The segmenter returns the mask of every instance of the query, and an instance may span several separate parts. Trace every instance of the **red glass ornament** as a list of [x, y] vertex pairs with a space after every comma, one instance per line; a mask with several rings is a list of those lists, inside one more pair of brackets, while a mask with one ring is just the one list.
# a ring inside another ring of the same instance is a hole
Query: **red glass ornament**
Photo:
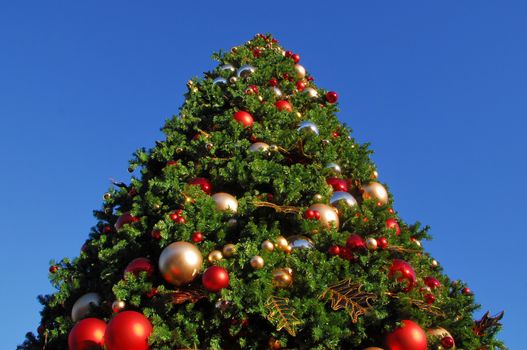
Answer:
[[174, 221], [179, 224], [184, 224], [186, 223], [186, 219], [182, 216], [178, 216], [178, 218]]
[[351, 234], [346, 241], [346, 247], [352, 251], [353, 252], [357, 251], [366, 250], [366, 246], [364, 241], [362, 237], [361, 236], [356, 234]]
[[425, 302], [428, 304], [432, 304], [434, 303], [436, 298], [435, 297], [433, 294], [425, 294], [424, 297]]
[[308, 81], [314, 81], [314, 78], [311, 76], [310, 76], [305, 79]]
[[330, 246], [328, 250], [328, 253], [333, 256], [338, 256], [340, 253], [341, 248], [337, 245], [332, 245], [334, 246]]
[[250, 127], [253, 125], [254, 121], [253, 117], [248, 112], [244, 111], [238, 111], [234, 114], [233, 118], [240, 123], [245, 127]]
[[58, 266], [54, 265], [52, 265], [51, 267], [50, 265], [49, 272], [52, 273], [56, 273], [58, 270]]
[[156, 240], [160, 240], [161, 238], [161, 232], [158, 230], [152, 230], [151, 233], [151, 237]]
[[173, 160], [169, 161], [165, 164], [168, 166], [172, 166], [177, 165], [177, 161]]
[[103, 227], [102, 232], [102, 233], [107, 234], [111, 232], [112, 231], [111, 226], [107, 225]]
[[205, 289], [211, 292], [217, 292], [224, 288], [228, 287], [229, 283], [229, 275], [227, 270], [219, 266], [210, 266], [204, 273], [202, 277], [202, 283]]
[[259, 49], [254, 49], [253, 52], [254, 57], [259, 58], [261, 55], [261, 50]]
[[384, 237], [379, 237], [378, 239], [377, 237], [378, 248], [380, 249], [384, 249], [388, 247], [388, 242], [386, 238]]
[[87, 318], [78, 322], [71, 330], [68, 337], [68, 344], [69, 350], [85, 350], [102, 349], [105, 344], [104, 337], [107, 326], [105, 322], [96, 318]]
[[325, 96], [328, 103], [332, 104], [338, 101], [338, 96], [336, 92], [332, 91], [329, 91]]
[[125, 212], [118, 218], [114, 226], [116, 230], [120, 230], [125, 224], [130, 224], [139, 221], [139, 218], [136, 217], [132, 215], [128, 212]]
[[328, 185], [330, 185], [333, 189], [334, 191], [338, 191], [347, 192], [348, 190], [347, 180], [336, 178], [328, 178], [326, 181]]
[[472, 295], [472, 292], [470, 288], [466, 287], [462, 289], [462, 294], [465, 295]]
[[148, 298], [153, 298], [156, 294], [157, 296], [158, 292], [157, 288], [153, 287], [146, 295]]
[[169, 215], [170, 219], [173, 221], [177, 221], [179, 217], [179, 214], [175, 212], [170, 214]]
[[212, 191], [212, 185], [208, 179], [204, 178], [196, 178], [189, 181], [190, 186], [191, 185], [199, 185], [201, 188], [203, 192], [210, 195]]
[[311, 209], [307, 209], [304, 213], [304, 217], [307, 219], [315, 219], [315, 211]]
[[133, 311], [123, 311], [123, 312], [116, 314], [108, 324], [104, 337], [106, 350], [149, 350], [148, 339], [152, 332], [153, 327], [150, 321], [141, 313]]
[[291, 57], [293, 60], [295, 64], [299, 62], [300, 60], [300, 55], [296, 54], [292, 54], [294, 55], [291, 55]]
[[454, 339], [452, 337], [448, 336], [444, 337], [443, 337], [440, 342], [443, 347], [449, 349], [453, 347], [454, 347], [455, 343]]
[[395, 232], [397, 236], [399, 236], [401, 231], [398, 222], [393, 218], [388, 218], [385, 223], [386, 223], [386, 227], [390, 229], [395, 229]]
[[386, 344], [387, 350], [427, 350], [427, 338], [425, 333], [423, 329], [416, 323], [410, 320], [402, 320], [403, 326], [396, 329], [390, 333], [386, 337]]
[[299, 91], [303, 91], [305, 89], [306, 85], [305, 81], [301, 80], [296, 82], [296, 87]]
[[389, 279], [395, 277], [398, 282], [406, 282], [406, 287], [402, 290], [406, 292], [411, 290], [415, 286], [416, 280], [416, 276], [415, 272], [409, 263], [403, 260], [399, 259], [394, 259], [390, 268], [388, 275]]
[[154, 267], [152, 263], [149, 259], [142, 257], [133, 260], [129, 263], [125, 269], [124, 273], [125, 277], [129, 273], [133, 274], [137, 276], [138, 275], [142, 272], [146, 272], [148, 277], [151, 277], [154, 271]]
[[283, 100], [280, 100], [276, 101], [275, 105], [279, 111], [283, 111], [292, 112], [293, 109], [291, 104], [287, 101]]
[[355, 258], [352, 251], [348, 248], [346, 247], [340, 247], [340, 249], [339, 256], [343, 259], [350, 261], [353, 261]]
[[203, 239], [203, 234], [201, 232], [197, 231], [194, 231], [192, 235], [192, 241], [196, 243], [198, 243], [202, 241]]
[[314, 213], [314, 217], [316, 220], [320, 220], [321, 216], [320, 212], [315, 210]]
[[289, 58], [290, 57], [293, 55], [291, 51], [290, 52], [289, 50], [285, 52], [285, 57]]
[[432, 289], [433, 289], [437, 288], [441, 286], [441, 284], [436, 278], [428, 276], [423, 279], [425, 285]]
[[273, 86], [273, 87], [277, 86], [278, 82], [276, 78], [273, 78], [269, 80], [268, 85]]

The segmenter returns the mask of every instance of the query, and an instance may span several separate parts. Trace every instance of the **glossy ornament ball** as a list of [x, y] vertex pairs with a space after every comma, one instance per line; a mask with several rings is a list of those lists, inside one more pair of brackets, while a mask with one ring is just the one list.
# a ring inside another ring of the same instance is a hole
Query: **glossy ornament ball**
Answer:
[[202, 277], [202, 283], [205, 289], [211, 292], [218, 292], [222, 289], [228, 287], [229, 283], [229, 275], [227, 270], [222, 267], [218, 266], [210, 266], [204, 273]]
[[233, 244], [227, 244], [223, 247], [222, 252], [224, 257], [229, 258], [236, 254], [236, 246]]
[[297, 78], [301, 79], [305, 77], [306, 76], [306, 72], [305, 68], [301, 65], [299, 64], [295, 64], [294, 68], [296, 75]]
[[117, 314], [108, 324], [104, 337], [106, 350], [149, 350], [148, 339], [154, 329], [150, 321], [141, 313], [133, 311], [125, 311]]
[[391, 278], [396, 278], [398, 282], [404, 282], [407, 286], [402, 290], [406, 292], [411, 290], [415, 286], [416, 280], [416, 275], [414, 270], [410, 264], [403, 260], [399, 259], [394, 259], [391, 266], [389, 270], [388, 277]]
[[223, 259], [223, 255], [221, 251], [217, 250], [214, 250], [210, 252], [207, 259], [210, 263], [214, 263], [215, 262]]
[[200, 186], [203, 192], [210, 195], [212, 190], [212, 185], [208, 179], [204, 178], [196, 178], [189, 181], [190, 186], [191, 185], [195, 185]]
[[69, 350], [83, 350], [102, 349], [104, 346], [104, 337], [107, 325], [104, 321], [94, 318], [87, 318], [77, 323], [71, 330], [68, 337], [68, 346]]
[[261, 256], [255, 255], [257, 256], [253, 256], [250, 261], [251, 266], [255, 269], [259, 269], [263, 268], [264, 264], [264, 260]]
[[243, 78], [247, 78], [251, 76], [255, 71], [256, 70], [253, 66], [249, 65], [244, 65], [240, 67], [237, 72], [237, 76]]
[[233, 116], [234, 120], [235, 120], [240, 123], [245, 127], [250, 127], [254, 124], [254, 120], [251, 114], [245, 111], [239, 111], [235, 112]]
[[423, 279], [424, 284], [430, 288], [432, 290], [440, 287], [441, 285], [440, 281], [433, 277], [429, 276]]
[[425, 333], [423, 329], [416, 323], [410, 320], [402, 320], [403, 326], [396, 329], [390, 333], [386, 337], [386, 342], [387, 350], [427, 350], [427, 338]]
[[289, 244], [286, 238], [282, 236], [278, 236], [277, 238], [276, 236], [276, 245], [280, 251], [287, 251], [289, 248]]
[[[442, 344], [446, 349], [450, 349], [455, 350], [456, 348], [454, 339], [450, 333], [445, 329], [441, 327], [437, 327], [429, 329], [426, 332], [433, 341], [440, 340], [441, 344], [445, 338], [445, 343], [449, 343], [447, 344]], [[447, 346], [450, 345], [450, 347]]]
[[118, 218], [114, 226], [117, 231], [121, 229], [124, 225], [133, 223], [139, 221], [139, 219], [128, 212], [125, 212]]
[[212, 198], [216, 204], [216, 208], [220, 211], [229, 211], [235, 213], [237, 212], [238, 206], [238, 202], [236, 198], [230, 194], [224, 192], [220, 192], [213, 195], [212, 194]]
[[312, 122], [308, 121], [304, 121], [300, 123], [298, 128], [297, 129], [298, 133], [299, 132], [303, 135], [319, 135], [319, 130], [317, 126]]
[[305, 93], [311, 98], [317, 98], [318, 96], [318, 91], [315, 89], [311, 87], [308, 87], [303, 90], [304, 94]]
[[262, 249], [266, 250], [264, 251], [272, 252], [274, 249], [274, 244], [269, 240], [265, 240], [261, 245]]
[[377, 237], [377, 242], [379, 250], [380, 249], [386, 249], [388, 246], [388, 240], [384, 237], [379, 237], [378, 239]]
[[275, 105], [279, 111], [283, 111], [292, 112], [293, 110], [292, 105], [287, 101], [283, 100], [280, 100], [276, 101]]
[[377, 240], [375, 238], [371, 237], [370, 237], [365, 240], [365, 243], [368, 250], [373, 251], [377, 250], [378, 246]]
[[149, 259], [142, 257], [133, 260], [129, 263], [125, 269], [124, 274], [125, 279], [127, 274], [132, 274], [136, 276], [143, 272], [146, 272], [147, 276], [147, 277], [151, 277], [154, 271], [154, 267], [152, 262]]
[[269, 146], [267, 143], [261, 142], [255, 142], [257, 143], [253, 143], [249, 148], [249, 151], [252, 152], [264, 152], [269, 150]]
[[388, 218], [385, 222], [387, 228], [390, 229], [394, 229], [397, 236], [399, 236], [401, 232], [400, 227], [397, 221], [393, 218]]
[[92, 292], [83, 295], [75, 302], [72, 308], [71, 315], [72, 321], [76, 322], [80, 320], [89, 316], [93, 308], [99, 307], [101, 302], [101, 296], [97, 293]]
[[236, 71], [234, 70], [236, 70], [234, 66], [230, 64], [225, 64], [219, 67], [220, 72], [221, 71], [226, 71], [232, 73]]
[[219, 86], [223, 85], [227, 85], [227, 80], [225, 78], [221, 77], [218, 77], [214, 79], [212, 83], [213, 85], [217, 85]]
[[348, 190], [348, 185], [346, 180], [337, 178], [328, 178], [327, 180], [326, 178], [326, 183], [333, 188], [334, 191], [347, 192]]
[[338, 230], [339, 226], [339, 222], [338, 211], [334, 207], [324, 204], [318, 203], [310, 206], [309, 209], [320, 213], [320, 221], [323, 226], [329, 227], [335, 226]]
[[292, 250], [307, 249], [313, 249], [315, 245], [314, 244], [313, 240], [312, 240], [308, 237], [301, 235], [295, 235], [287, 238], [287, 240]]
[[115, 313], [117, 313], [125, 309], [126, 305], [127, 304], [123, 301], [121, 300], [117, 300], [112, 303], [112, 311]]
[[336, 175], [340, 174], [342, 170], [340, 166], [336, 163], [328, 163], [325, 168], [330, 170], [329, 171], [333, 174]]
[[273, 275], [272, 280], [273, 285], [278, 288], [287, 288], [291, 286], [293, 282], [293, 278], [292, 274], [290, 270], [286, 268], [278, 268], [280, 269], [275, 269], [272, 274]]
[[325, 94], [327, 95], [325, 97], [327, 102], [331, 104], [333, 104], [337, 102], [338, 98], [338, 94], [336, 92], [332, 91], [329, 92]]
[[187, 284], [194, 280], [201, 270], [203, 259], [200, 251], [195, 245], [187, 242], [180, 241], [172, 243], [163, 250], [159, 258], [159, 269], [164, 279], [168, 282], [174, 285], [179, 286]]
[[384, 186], [377, 182], [371, 182], [364, 187], [363, 188], [363, 199], [366, 200], [371, 199], [376, 200], [382, 203], [383, 204], [387, 204], [389, 200], [388, 192], [386, 190]]
[[276, 97], [280, 97], [282, 96], [282, 92], [279, 88], [275, 86], [271, 86], [269, 89], [273, 94]]
[[366, 250], [366, 245], [363, 239], [360, 235], [356, 234], [352, 234], [347, 238], [346, 243], [346, 248], [353, 252], [357, 252]]

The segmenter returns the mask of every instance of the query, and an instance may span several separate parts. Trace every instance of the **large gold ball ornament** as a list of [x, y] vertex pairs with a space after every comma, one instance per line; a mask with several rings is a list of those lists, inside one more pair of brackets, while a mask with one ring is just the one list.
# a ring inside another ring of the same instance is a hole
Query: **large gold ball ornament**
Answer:
[[289, 270], [285, 268], [279, 268], [274, 270], [273, 269], [272, 275], [273, 273], [272, 281], [273, 285], [278, 288], [287, 288], [291, 286], [293, 282], [293, 277]]
[[[440, 340], [446, 337], [450, 337], [450, 338], [454, 339], [450, 333], [445, 329], [441, 327], [435, 327], [437, 328], [432, 328], [427, 330], [426, 333], [435, 340]], [[456, 348], [455, 343], [454, 346], [449, 349], [455, 350]]]
[[223, 255], [221, 251], [217, 250], [213, 250], [213, 251], [209, 253], [208, 257], [208, 261], [211, 263], [215, 263], [213, 262], [218, 261], [222, 259], [223, 259]]
[[299, 64], [295, 64], [294, 68], [297, 78], [301, 79], [305, 77], [306, 73], [306, 72], [305, 68], [301, 65]]
[[266, 250], [264, 251], [272, 252], [274, 249], [274, 244], [269, 240], [265, 240], [261, 245], [262, 249]]
[[388, 192], [387, 191], [384, 186], [377, 182], [371, 182], [364, 186], [363, 189], [363, 198], [364, 200], [373, 199], [378, 201], [382, 203], [383, 204], [387, 204], [389, 200]]
[[216, 208], [221, 211], [230, 211], [234, 213], [236, 213], [238, 208], [238, 202], [236, 198], [230, 194], [224, 192], [220, 192], [213, 195], [212, 194], [212, 198], [216, 204]]
[[112, 303], [112, 311], [115, 313], [117, 313], [125, 309], [126, 305], [124, 301], [120, 300], [117, 300]]
[[329, 227], [334, 226], [338, 229], [339, 227], [339, 223], [338, 210], [331, 206], [324, 204], [318, 203], [310, 206], [309, 209], [316, 211], [320, 213], [320, 220], [321, 224], [329, 228]]
[[276, 245], [280, 251], [285, 251], [288, 249], [289, 245], [289, 244], [286, 238], [282, 236], [278, 236], [276, 239]]
[[72, 308], [71, 315], [72, 321], [76, 322], [90, 315], [92, 308], [100, 306], [101, 298], [99, 294], [94, 292], [85, 294], [78, 299], [74, 304]]
[[303, 90], [304, 94], [305, 93], [311, 98], [317, 98], [318, 96], [318, 91], [315, 89], [311, 87], [308, 87]]
[[250, 261], [251, 266], [255, 269], [259, 269], [263, 268], [264, 264], [264, 260], [261, 256], [255, 255], [257, 256], [253, 256]]
[[187, 284], [193, 281], [199, 273], [201, 271], [203, 259], [200, 250], [193, 244], [181, 241], [172, 243], [163, 250], [159, 258], [159, 269], [164, 279], [168, 282], [174, 285], [179, 286]]
[[224, 246], [222, 250], [223, 256], [225, 256], [227, 258], [232, 257], [236, 252], [236, 248], [234, 244], [228, 244]]
[[268, 151], [269, 147], [270, 146], [266, 143], [262, 142], [255, 142], [257, 143], [253, 143], [249, 148], [249, 151], [254, 152], [261, 152]]

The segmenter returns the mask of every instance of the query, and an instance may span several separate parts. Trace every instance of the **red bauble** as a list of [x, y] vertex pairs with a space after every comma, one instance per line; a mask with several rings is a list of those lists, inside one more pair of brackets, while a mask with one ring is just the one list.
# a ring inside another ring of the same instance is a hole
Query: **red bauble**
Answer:
[[268, 85], [273, 86], [273, 87], [277, 86], [278, 82], [276, 78], [273, 78], [269, 80]]
[[153, 328], [151, 323], [143, 314], [133, 311], [124, 311], [117, 314], [108, 324], [104, 337], [106, 348], [106, 350], [149, 350], [148, 339], [152, 332]]
[[71, 330], [68, 337], [68, 344], [69, 350], [84, 350], [103, 349], [105, 342], [104, 337], [107, 326], [105, 322], [96, 318], [87, 318], [78, 322]]
[[341, 250], [340, 246], [336, 245], [332, 245], [334, 246], [330, 246], [328, 250], [328, 253], [333, 256], [337, 256], [340, 255], [340, 250]]
[[388, 242], [386, 238], [384, 237], [380, 237], [378, 238], [377, 239], [378, 248], [380, 249], [384, 249], [388, 247]]
[[189, 181], [189, 184], [192, 185], [199, 185], [201, 188], [205, 193], [210, 195], [212, 190], [212, 185], [208, 179], [204, 178], [196, 178], [194, 179]]
[[299, 62], [300, 60], [300, 56], [298, 54], [294, 54], [292, 55], [291, 56], [291, 57], [293, 60], [295, 64]]
[[254, 57], [259, 58], [261, 55], [261, 50], [259, 49], [254, 49], [253, 52]]
[[423, 329], [416, 323], [412, 321], [408, 320], [402, 320], [403, 326], [394, 330], [386, 336], [386, 344], [387, 350], [427, 350], [427, 338], [425, 333]]
[[192, 241], [196, 243], [198, 243], [202, 241], [203, 239], [203, 234], [201, 232], [197, 231], [192, 233]]
[[435, 298], [436, 299], [434, 295], [429, 293], [430, 294], [425, 294], [424, 296], [424, 300], [425, 300], [427, 304], [433, 304], [435, 302]]
[[296, 82], [296, 86], [297, 90], [302, 91], [304, 90], [306, 86], [306, 82], [302, 80]]
[[316, 217], [316, 213], [315, 211], [311, 209], [307, 209], [304, 213], [304, 217], [307, 219], [315, 219]]
[[343, 259], [350, 261], [356, 260], [355, 259], [355, 258], [352, 251], [349, 248], [345, 247], [340, 247], [339, 256], [340, 257]]
[[228, 287], [229, 283], [229, 275], [227, 270], [219, 266], [210, 266], [204, 273], [202, 277], [202, 282], [205, 289], [211, 292], [217, 292], [224, 288]]
[[290, 51], [289, 50], [285, 51], [285, 57], [290, 57], [294, 54]]
[[396, 277], [398, 282], [406, 282], [406, 287], [402, 290], [406, 292], [411, 290], [415, 286], [416, 280], [416, 276], [415, 272], [409, 263], [403, 260], [399, 259], [394, 259], [390, 268], [388, 276], [390, 278]]
[[398, 223], [394, 218], [388, 218], [386, 221], [386, 227], [390, 229], [395, 229], [395, 232], [397, 236], [399, 236], [401, 231]]
[[436, 278], [428, 276], [430, 277], [424, 277], [424, 284], [430, 288], [433, 289], [437, 288], [441, 286], [441, 284]]
[[156, 240], [160, 240], [161, 238], [161, 232], [158, 230], [152, 230], [151, 233], [151, 237]]
[[138, 275], [142, 272], [146, 272], [148, 277], [151, 277], [154, 271], [154, 267], [152, 263], [149, 259], [142, 257], [133, 260], [129, 263], [125, 269], [124, 274], [126, 278], [126, 273], [131, 273], [137, 276]]
[[52, 273], [56, 273], [58, 270], [58, 266], [54, 265], [52, 265], [51, 267], [50, 265], [49, 272]]
[[348, 238], [346, 242], [346, 247], [352, 251], [353, 252], [364, 250], [366, 250], [366, 246], [364, 241], [362, 237], [361, 236], [356, 234], [351, 234]]
[[472, 295], [472, 292], [470, 288], [466, 287], [462, 289], [462, 294], [465, 295]]
[[327, 93], [326, 96], [325, 95], [327, 101], [331, 104], [337, 102], [338, 98], [337, 92], [331, 91]]
[[111, 226], [107, 225], [103, 227], [102, 232], [103, 233], [107, 234], [111, 232], [112, 231]]
[[448, 336], [441, 338], [441, 344], [444, 348], [449, 349], [453, 347], [454, 347], [455, 343], [454, 339], [452, 337]]
[[128, 212], [125, 212], [118, 218], [114, 226], [116, 230], [120, 230], [125, 224], [128, 224], [133, 223], [139, 221], [139, 218], [136, 217], [132, 215]]
[[234, 114], [233, 118], [240, 123], [245, 127], [250, 127], [253, 125], [254, 121], [253, 117], [248, 112], [244, 111], [238, 111]]
[[338, 191], [347, 192], [348, 190], [348, 185], [346, 180], [337, 178], [328, 178], [326, 181], [328, 185], [330, 185], [333, 189], [334, 191]]
[[288, 112], [292, 112], [292, 109], [293, 111], [291, 104], [287, 101], [283, 100], [279, 100], [277, 101], [276, 101], [275, 105], [279, 111], [283, 111], [284, 110]]
[[[169, 160], [171, 161], [167, 161], [166, 166], [173, 166], [177, 165], [178, 162], [174, 160]], [[194, 138], [197, 138], [195, 135]]]

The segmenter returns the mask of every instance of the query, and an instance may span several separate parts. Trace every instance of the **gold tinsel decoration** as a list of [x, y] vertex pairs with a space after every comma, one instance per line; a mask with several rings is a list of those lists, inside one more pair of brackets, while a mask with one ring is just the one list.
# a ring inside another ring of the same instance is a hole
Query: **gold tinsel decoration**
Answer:
[[192, 303], [195, 303], [201, 299], [206, 298], [207, 298], [207, 295], [204, 290], [200, 289], [191, 289], [187, 290], [176, 290], [170, 293], [170, 295], [173, 304], [180, 304], [184, 303], [188, 301]]
[[284, 328], [291, 336], [296, 336], [296, 326], [303, 324], [299, 319], [294, 316], [294, 310], [289, 304], [289, 299], [275, 296], [271, 296], [268, 300], [265, 305], [269, 313], [268, 312], [267, 318], [271, 323], [276, 324], [277, 330], [278, 332]]
[[350, 279], [346, 279], [329, 286], [319, 297], [320, 300], [327, 298], [331, 301], [331, 308], [336, 311], [341, 309], [345, 309], [351, 318], [353, 323], [357, 323], [359, 316], [366, 314], [372, 306], [371, 303], [378, 298], [375, 294], [362, 291], [363, 286], [359, 283], [355, 283]]

